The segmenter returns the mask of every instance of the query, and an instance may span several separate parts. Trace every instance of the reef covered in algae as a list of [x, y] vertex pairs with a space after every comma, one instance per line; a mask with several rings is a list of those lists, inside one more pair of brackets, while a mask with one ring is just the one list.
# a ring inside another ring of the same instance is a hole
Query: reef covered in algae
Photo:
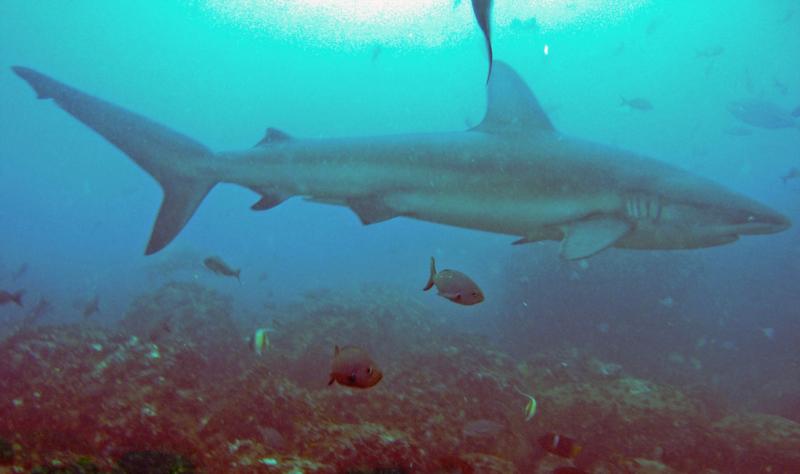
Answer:
[[[741, 412], [718, 403], [715, 395], [697, 387], [675, 387], [631, 376], [622, 367], [599, 360], [577, 349], [536, 353], [524, 359], [514, 358], [482, 337], [453, 331], [446, 319], [415, 303], [371, 287], [369, 295], [320, 292], [289, 306], [271, 309], [263, 321], [239, 317], [230, 298], [193, 283], [171, 283], [136, 300], [121, 323], [111, 328], [88, 324], [26, 328], [0, 343], [0, 473], [23, 472], [62, 473], [114, 472], [119, 473], [260, 472], [289, 473], [548, 473], [563, 465], [598, 473], [703, 472], [800, 472], [800, 424], [775, 416]], [[384, 371], [383, 382], [367, 391], [327, 385], [333, 346], [354, 343], [368, 350]], [[544, 452], [535, 440], [549, 431], [575, 437], [584, 448], [576, 459], [566, 460]], [[249, 327], [271, 320], [270, 348], [260, 357], [246, 347]], [[536, 395], [538, 414], [526, 421], [526, 398], [519, 392]]]

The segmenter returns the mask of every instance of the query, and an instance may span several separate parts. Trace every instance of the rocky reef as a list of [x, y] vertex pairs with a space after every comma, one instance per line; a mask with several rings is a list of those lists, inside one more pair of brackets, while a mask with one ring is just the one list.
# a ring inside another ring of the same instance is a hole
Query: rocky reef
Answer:
[[[317, 293], [277, 312], [268, 350], [260, 357], [248, 349], [230, 298], [192, 283], [173, 283], [138, 298], [120, 325], [112, 329], [86, 325], [32, 327], [0, 343], [0, 473], [21, 472], [211, 473], [228, 472], [317, 473], [545, 473], [562, 466], [575, 466], [587, 472], [617, 473], [684, 472], [800, 472], [800, 424], [776, 416], [730, 412], [700, 388], [675, 387], [629, 376], [622, 367], [604, 362], [576, 349], [534, 354], [522, 360], [513, 358], [481, 337], [453, 332], [445, 321], [419, 305], [373, 288], [362, 294]], [[367, 391], [327, 385], [331, 356], [335, 345], [357, 344], [367, 349], [385, 373], [382, 382]], [[567, 460], [542, 451], [536, 440], [549, 431], [571, 436], [584, 447], [577, 459]], [[538, 399], [538, 414], [526, 421], [524, 392]]]

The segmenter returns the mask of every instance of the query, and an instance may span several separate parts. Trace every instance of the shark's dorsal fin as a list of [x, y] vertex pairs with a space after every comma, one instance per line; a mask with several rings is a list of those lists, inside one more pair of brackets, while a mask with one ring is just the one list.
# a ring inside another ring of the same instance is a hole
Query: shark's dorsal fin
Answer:
[[487, 86], [487, 109], [483, 121], [471, 130], [489, 133], [519, 133], [541, 131], [554, 132], [554, 127], [532, 92], [525, 82], [510, 66], [503, 62], [495, 61], [490, 79]]
[[264, 137], [254, 146], [266, 146], [277, 142], [288, 141], [293, 138], [287, 133], [275, 128], [269, 127], [266, 131]]

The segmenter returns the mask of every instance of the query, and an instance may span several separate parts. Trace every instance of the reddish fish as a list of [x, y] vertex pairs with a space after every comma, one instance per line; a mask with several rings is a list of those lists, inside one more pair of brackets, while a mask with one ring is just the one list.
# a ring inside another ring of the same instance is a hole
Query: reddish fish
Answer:
[[431, 257], [429, 280], [423, 290], [426, 291], [436, 285], [439, 295], [456, 303], [464, 305], [473, 305], [484, 301], [484, 296], [478, 285], [466, 275], [458, 271], [446, 269], [437, 273], [435, 266], [435, 259]]
[[9, 292], [4, 290], [0, 290], [0, 305], [4, 305], [13, 302], [19, 306], [23, 306], [22, 303], [22, 297], [25, 290], [20, 290], [14, 293]]
[[540, 446], [548, 452], [564, 458], [574, 458], [578, 456], [582, 450], [582, 446], [575, 440], [566, 436], [560, 435], [556, 433], [550, 432], [537, 439]]
[[339, 346], [335, 346], [335, 351], [330, 376], [329, 385], [337, 382], [342, 385], [359, 388], [368, 388], [377, 384], [382, 378], [382, 373], [375, 363], [365, 351], [360, 348], [353, 346], [347, 346], [340, 349]]

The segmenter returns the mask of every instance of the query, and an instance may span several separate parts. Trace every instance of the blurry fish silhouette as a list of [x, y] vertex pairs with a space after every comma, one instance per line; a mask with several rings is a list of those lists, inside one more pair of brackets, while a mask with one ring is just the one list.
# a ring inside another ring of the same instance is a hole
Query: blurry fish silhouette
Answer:
[[574, 458], [578, 456], [582, 450], [582, 446], [579, 445], [576, 440], [566, 436], [563, 436], [553, 432], [550, 432], [537, 439], [540, 446], [548, 452], [564, 458]]
[[466, 423], [462, 429], [462, 434], [466, 437], [482, 438], [493, 437], [507, 430], [506, 425], [489, 419], [480, 419], [478, 420], [474, 420]]
[[219, 257], [215, 256], [204, 259], [204, 264], [209, 270], [218, 275], [225, 276], [234, 277], [241, 283], [240, 277], [241, 269], [237, 269], [235, 270], [232, 268]]
[[726, 134], [739, 137], [748, 136], [752, 135], [753, 131], [751, 128], [743, 126], [738, 126], [734, 127], [729, 127], [723, 130]]
[[4, 305], [12, 302], [16, 304], [21, 307], [23, 306], [22, 301], [22, 297], [24, 294], [24, 290], [19, 290], [13, 293], [5, 290], [0, 290], [0, 305]]
[[23, 328], [31, 326], [39, 321], [52, 307], [49, 301], [43, 297], [40, 297], [36, 304], [25, 316], [21, 324]]
[[493, 63], [493, 54], [491, 40], [490, 22], [491, 18], [492, 0], [472, 0], [472, 5], [474, 14], [479, 26], [483, 33], [485, 40], [487, 50], [489, 66], [487, 77], [487, 84], [491, 76]]
[[621, 100], [620, 105], [629, 107], [629, 108], [641, 111], [649, 111], [653, 109], [653, 107], [650, 101], [644, 98], [639, 98], [627, 99], [621, 96], [620, 98]]
[[381, 45], [380, 44], [376, 44], [372, 47], [371, 52], [370, 60], [373, 64], [374, 63], [378, 60], [382, 53], [383, 49]]
[[273, 331], [267, 328], [258, 328], [248, 340], [248, 344], [250, 349], [254, 351], [256, 355], [260, 356], [270, 349], [271, 345], [268, 334], [268, 333]]
[[800, 106], [797, 106], [791, 113], [791, 115], [796, 118], [800, 117]]
[[717, 45], [713, 46], [710, 46], [700, 50], [696, 50], [696, 54], [695, 57], [698, 58], [707, 59], [714, 58], [723, 54], [725, 50], [722, 46]]
[[368, 388], [377, 384], [382, 378], [382, 373], [375, 363], [363, 349], [353, 346], [346, 346], [340, 349], [339, 346], [335, 346], [334, 356], [328, 386], [336, 382], [342, 385], [358, 388]]
[[96, 295], [86, 303], [83, 309], [82, 313], [84, 318], [91, 316], [96, 313], [100, 312], [99, 301], [99, 296]]
[[787, 95], [789, 90], [788, 86], [776, 78], [773, 78], [773, 87], [782, 95]]
[[766, 328], [760, 328], [765, 337], [773, 341], [775, 336], [775, 332], [774, 328], [768, 327]]
[[17, 280], [26, 274], [29, 268], [28, 263], [22, 263], [18, 268], [13, 274], [11, 278], [12, 278], [12, 282]]
[[787, 174], [782, 177], [781, 178], [784, 184], [786, 184], [789, 180], [794, 179], [800, 178], [800, 169], [799, 169], [795, 167], [791, 167]]
[[437, 273], [435, 266], [435, 259], [431, 256], [430, 263], [430, 272], [429, 279], [422, 291], [427, 291], [435, 285], [439, 295], [456, 303], [464, 305], [473, 305], [484, 301], [484, 295], [476, 283], [463, 273], [458, 271], [446, 269]]
[[800, 130], [800, 126], [791, 113], [772, 103], [761, 99], [747, 99], [730, 102], [727, 107], [728, 111], [740, 121], [749, 125], [761, 128], [774, 130], [779, 129], [796, 127]]
[[528, 31], [535, 32], [539, 31], [540, 27], [535, 17], [533, 17], [523, 20], [519, 18], [514, 18], [510, 25], [511, 28], [522, 31]]

